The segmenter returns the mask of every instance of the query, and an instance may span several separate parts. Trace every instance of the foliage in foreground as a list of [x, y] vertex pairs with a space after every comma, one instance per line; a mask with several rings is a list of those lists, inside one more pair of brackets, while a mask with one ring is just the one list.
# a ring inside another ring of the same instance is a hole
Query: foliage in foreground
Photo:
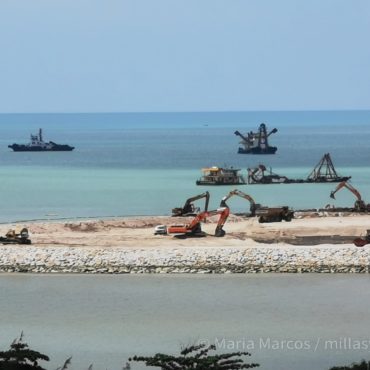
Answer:
[[[251, 354], [247, 352], [237, 352], [225, 354], [209, 354], [210, 351], [217, 350], [215, 346], [198, 345], [184, 348], [181, 352], [179, 356], [175, 356], [163, 354], [157, 354], [153, 356], [135, 356], [129, 361], [144, 362], [146, 366], [157, 367], [163, 370], [206, 370], [210, 369], [217, 370], [233, 370], [253, 368], [260, 366], [254, 363], [245, 363], [243, 357]], [[39, 365], [39, 361], [49, 361], [49, 357], [37, 351], [30, 349], [27, 343], [23, 342], [23, 332], [20, 337], [14, 340], [7, 351], [0, 351], [0, 370], [47, 370]], [[331, 370], [370, 370], [370, 362], [364, 361], [346, 366], [336, 366], [329, 369]], [[56, 370], [67, 370], [72, 358], [68, 358], [63, 365]], [[126, 370], [130, 369], [130, 365], [128, 364], [121, 370]], [[93, 366], [91, 364], [88, 370], [92, 370]]]
[[220, 370], [232, 370], [254, 368], [260, 365], [252, 363], [251, 364], [245, 363], [242, 356], [250, 356], [250, 353], [246, 352], [239, 352], [224, 354], [216, 354], [210, 355], [209, 351], [217, 350], [215, 346], [198, 345], [184, 348], [180, 353], [180, 356], [174, 356], [163, 354], [157, 354], [151, 357], [137, 356], [130, 359], [129, 361], [144, 362], [146, 366], [151, 366], [158, 367], [164, 370], [205, 370], [209, 369]]
[[348, 366], [339, 366], [333, 367], [329, 370], [369, 370], [370, 368], [370, 362], [366, 362], [364, 359], [362, 362], [358, 363], [354, 363]]
[[49, 357], [36, 351], [30, 349], [27, 344], [23, 340], [23, 332], [19, 338], [14, 340], [10, 347], [9, 351], [0, 351], [0, 370], [46, 370], [37, 363], [41, 360], [49, 362]]
[[[157, 354], [152, 357], [135, 356], [129, 361], [144, 362], [146, 366], [151, 366], [158, 367], [164, 370], [204, 370], [208, 369], [219, 370], [233, 370], [253, 368], [260, 366], [257, 364], [249, 364], [244, 362], [243, 356], [250, 356], [249, 352], [238, 352], [226, 354], [214, 354], [210, 355], [209, 351], [217, 349], [214, 345], [211, 346], [199, 345], [184, 348], [180, 353], [180, 356], [175, 356], [163, 354]], [[23, 332], [19, 339], [14, 340], [8, 351], [0, 351], [0, 370], [47, 370], [39, 365], [39, 360], [49, 361], [49, 357], [36, 351], [30, 349], [27, 344], [23, 341]], [[56, 370], [66, 370], [72, 361], [69, 357], [65, 362], [63, 366]], [[130, 369], [130, 365], [126, 362], [126, 366], [121, 370], [126, 370]], [[92, 370], [92, 364], [88, 370]]]

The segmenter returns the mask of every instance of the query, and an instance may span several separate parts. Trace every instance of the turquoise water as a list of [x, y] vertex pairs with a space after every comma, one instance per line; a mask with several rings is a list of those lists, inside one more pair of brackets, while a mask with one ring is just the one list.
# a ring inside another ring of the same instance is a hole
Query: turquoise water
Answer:
[[[274, 172], [292, 177], [306, 177], [324, 153], [330, 152], [339, 174], [352, 176], [354, 185], [360, 190], [365, 200], [370, 199], [370, 111], [346, 111], [342, 112], [256, 112], [222, 113], [80, 114], [34, 114], [0, 115], [0, 193], [2, 205], [1, 222], [35, 219], [46, 219], [135, 215], [168, 214], [173, 207], [182, 205], [187, 197], [203, 192], [208, 188], [195, 186], [195, 181], [200, 175], [200, 168], [215, 165], [231, 165], [241, 169], [244, 176], [248, 167], [263, 163], [272, 168]], [[295, 208], [318, 208], [334, 202], [328, 196], [333, 187], [325, 184], [292, 184], [268, 186], [243, 186], [239, 188], [254, 197], [258, 203], [269, 205], [289, 205]], [[250, 156], [237, 154], [239, 139], [232, 133], [237, 129], [243, 132], [257, 128], [261, 121], [266, 122], [269, 128], [277, 127], [280, 131], [272, 136], [271, 143], [279, 148], [276, 156]], [[37, 132], [39, 127], [43, 127], [45, 139], [76, 146], [75, 151], [56, 153], [15, 153], [6, 147], [14, 142], [27, 142], [30, 132]], [[211, 187], [211, 207], [218, 207], [221, 197], [234, 187]], [[352, 196], [344, 191], [337, 195], [336, 206], [351, 206], [354, 201]], [[247, 206], [242, 200], [232, 199], [229, 204], [234, 212], [244, 211]]]
[[[219, 351], [226, 352], [249, 349], [242, 347], [253, 341], [255, 348], [249, 350], [252, 354], [251, 361], [261, 363], [261, 370], [278, 369], [325, 370], [335, 365], [342, 365], [363, 359], [370, 360], [369, 348], [336, 348], [326, 345], [327, 340], [340, 342], [341, 338], [351, 338], [353, 342], [361, 340], [369, 342], [369, 277], [365, 275], [322, 275], [318, 274], [290, 275], [281, 274], [217, 276], [144, 276], [39, 275], [1, 274], [0, 279], [0, 350], [7, 348], [12, 340], [23, 330], [27, 341], [32, 347], [51, 356], [51, 362], [47, 369], [55, 369], [62, 364], [67, 357], [73, 356], [71, 370], [86, 369], [93, 361], [95, 369], [119, 370], [127, 358], [135, 354], [150, 355], [160, 352], [177, 353], [180, 347], [204, 340], [217, 345]], [[264, 346], [268, 337], [272, 341], [292, 340], [298, 346], [294, 348]], [[309, 347], [301, 348], [301, 341], [308, 341]], [[135, 365], [132, 370], [144, 369]]]

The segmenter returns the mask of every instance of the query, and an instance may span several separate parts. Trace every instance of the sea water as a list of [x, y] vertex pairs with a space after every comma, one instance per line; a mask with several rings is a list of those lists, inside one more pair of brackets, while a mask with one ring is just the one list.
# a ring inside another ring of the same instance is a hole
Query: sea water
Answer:
[[[87, 369], [94, 362], [94, 369], [119, 370], [129, 357], [135, 355], [152, 355], [156, 353], [177, 354], [183, 346], [200, 343], [215, 344], [219, 352], [231, 352], [246, 351], [253, 355], [246, 361], [259, 363], [261, 370], [277, 369], [326, 370], [332, 366], [349, 364], [354, 361], [370, 360], [369, 276], [364, 275], [296, 274], [228, 275], [217, 276], [183, 275], [135, 275], [60, 275], [2, 274], [0, 278], [0, 350], [8, 349], [12, 340], [24, 332], [26, 342], [33, 348], [51, 356], [51, 363], [45, 368], [54, 369], [62, 365], [66, 357], [73, 356], [71, 370]], [[143, 366], [135, 364], [132, 369], [143, 370]]]
[[[227, 164], [239, 168], [246, 174], [246, 168], [263, 163], [279, 174], [291, 177], [306, 177], [325, 152], [330, 152], [339, 174], [352, 176], [352, 182], [370, 203], [370, 111], [341, 112], [162, 113], [142, 114], [44, 114], [0, 115], [0, 187], [1, 207], [0, 222], [27, 220], [132, 215], [169, 214], [172, 207], [182, 205], [187, 197], [207, 190], [211, 191], [211, 207], [218, 207], [221, 197], [235, 187], [197, 187], [195, 183], [202, 167]], [[362, 275], [338, 275], [178, 276], [109, 276], [2, 274], [0, 278], [0, 350], [4, 350], [22, 330], [30, 347], [52, 356], [49, 368], [58, 368], [68, 356], [73, 356], [71, 369], [85, 369], [93, 362], [96, 369], [119, 369], [130, 355], [151, 355], [158, 352], [177, 353], [180, 347], [202, 341], [209, 343], [218, 342], [220, 351], [248, 350], [252, 353], [251, 362], [261, 363], [261, 369], [323, 369], [369, 358], [369, 348], [354, 349], [348, 346], [348, 340], [368, 342], [369, 314], [368, 276]], [[315, 208], [334, 202], [328, 197], [335, 184], [291, 184], [290, 185], [240, 186], [241, 190], [253, 196], [258, 203], [269, 205], [289, 205], [296, 208]], [[277, 127], [279, 132], [271, 136], [271, 144], [278, 147], [277, 155], [270, 156], [237, 155], [239, 139], [232, 132], [255, 130], [262, 121], [271, 129]], [[36, 133], [41, 126], [44, 130], [45, 139], [76, 146], [74, 152], [44, 153], [13, 153], [6, 145], [27, 142], [29, 133]], [[345, 192], [338, 193], [336, 205], [353, 205], [354, 197]], [[230, 199], [231, 211], [242, 211], [249, 208], [242, 199]], [[292, 341], [297, 348], [287, 348], [283, 341]], [[309, 347], [300, 348], [303, 341], [308, 341]], [[271, 347], [276, 339], [280, 345]], [[144, 369], [139, 364], [133, 369]]]
[[[306, 178], [325, 153], [330, 153], [339, 175], [352, 176], [352, 183], [362, 194], [365, 200], [370, 200], [370, 111], [332, 111], [323, 112], [148, 113], [76, 114], [0, 114], [0, 172], [1, 222], [41, 219], [124, 216], [129, 215], [167, 215], [174, 206], [181, 206], [188, 197], [209, 190], [211, 194], [211, 208], [217, 208], [222, 197], [236, 186], [211, 187], [196, 186], [195, 182], [201, 175], [201, 168], [209, 166], [232, 166], [239, 169], [246, 178], [247, 168], [262, 164], [279, 174], [294, 178]], [[355, 199], [348, 191], [339, 193], [335, 202], [328, 197], [335, 184], [292, 184], [287, 185], [265, 185], [239, 186], [241, 190], [251, 195], [257, 203], [268, 205], [288, 205], [294, 208], [321, 208], [329, 203], [339, 206], [351, 206]], [[279, 149], [275, 155], [249, 155], [237, 154], [240, 139], [234, 135], [235, 129], [245, 133], [257, 129], [261, 122], [265, 122], [269, 129], [278, 128], [278, 133], [271, 135], [270, 142]], [[73, 152], [14, 152], [6, 146], [13, 143], [27, 143], [31, 133], [37, 133], [39, 128], [44, 128], [44, 140], [76, 146]], [[229, 204], [233, 212], [247, 211], [249, 207], [242, 199], [232, 199]]]

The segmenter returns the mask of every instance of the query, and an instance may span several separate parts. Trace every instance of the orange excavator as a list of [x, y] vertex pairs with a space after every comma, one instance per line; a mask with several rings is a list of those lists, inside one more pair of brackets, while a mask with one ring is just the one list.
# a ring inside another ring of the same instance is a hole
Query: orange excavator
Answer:
[[216, 215], [220, 215], [214, 235], [217, 237], [223, 237], [225, 234], [223, 227], [230, 213], [229, 208], [225, 207], [221, 207], [216, 210], [207, 211], [199, 213], [189, 224], [185, 225], [172, 225], [165, 227], [162, 225], [157, 226], [156, 230], [161, 227], [163, 228], [163, 232], [158, 232], [158, 234], [176, 234], [175, 236], [183, 238], [190, 237], [203, 237], [207, 235], [201, 229], [201, 222], [206, 220], [206, 218]]
[[335, 195], [340, 189], [344, 188], [348, 189], [356, 198], [357, 199], [354, 204], [354, 210], [357, 212], [365, 212], [370, 210], [370, 205], [365, 203], [362, 199], [361, 195], [358, 190], [346, 181], [342, 181], [342, 182], [338, 184], [335, 190], [330, 193], [330, 197], [335, 200]]
[[227, 200], [234, 196], [238, 196], [250, 202], [250, 210], [251, 216], [255, 216], [256, 210], [258, 208], [262, 206], [260, 204], [256, 204], [253, 198], [249, 195], [237, 189], [230, 191], [229, 194], [222, 198], [220, 205], [220, 207], [229, 207], [226, 203]]

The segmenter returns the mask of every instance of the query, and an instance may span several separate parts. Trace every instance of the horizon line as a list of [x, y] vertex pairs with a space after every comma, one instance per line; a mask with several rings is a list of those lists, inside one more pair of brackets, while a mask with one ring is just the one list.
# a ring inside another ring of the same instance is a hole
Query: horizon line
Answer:
[[242, 113], [265, 112], [271, 112], [275, 113], [282, 112], [333, 112], [338, 111], [336, 112], [370, 111], [370, 108], [363, 108], [359, 109], [293, 109], [289, 110], [281, 109], [277, 110], [273, 109], [255, 110], [220, 110], [184, 111], [178, 110], [180, 111], [94, 111], [88, 112], [84, 111], [74, 112], [73, 111], [67, 112], [54, 111], [36, 112], [0, 112], [0, 115], [4, 115], [41, 114], [177, 114], [190, 114], [195, 113], [199, 114], [206, 113]]

